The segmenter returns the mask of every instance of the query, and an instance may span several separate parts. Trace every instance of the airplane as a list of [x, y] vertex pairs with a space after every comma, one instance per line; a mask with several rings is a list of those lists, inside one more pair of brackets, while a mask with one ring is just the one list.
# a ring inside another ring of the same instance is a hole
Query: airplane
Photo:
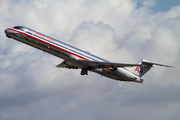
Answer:
[[64, 59], [64, 61], [55, 67], [62, 68], [77, 69], [81, 69], [80, 75], [88, 75], [88, 71], [94, 72], [106, 77], [116, 80], [121, 81], [132, 82], [143, 83], [143, 79], [141, 77], [150, 70], [150, 68], [157, 65], [158, 66], [171, 67], [171, 66], [160, 64], [150, 62], [144, 59], [141, 59], [139, 63], [135, 64], [117, 63], [113, 63], [96, 56], [91, 54], [91, 53], [84, 51], [53, 38], [49, 36], [43, 34], [39, 32], [23, 26], [16, 26], [14, 27], [5, 29], [5, 33], [8, 38], [12, 38], [16, 40], [31, 46], [48, 53], [58, 57], [62, 59]]

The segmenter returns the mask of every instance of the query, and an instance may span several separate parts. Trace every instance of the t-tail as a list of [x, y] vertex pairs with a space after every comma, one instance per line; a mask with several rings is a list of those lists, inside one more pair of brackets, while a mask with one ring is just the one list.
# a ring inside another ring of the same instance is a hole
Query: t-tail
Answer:
[[155, 65], [159, 66], [170, 67], [171, 67], [171, 66], [160, 64], [150, 62], [144, 59], [141, 59], [139, 63], [138, 64], [143, 66], [137, 66], [129, 68], [127, 68], [128, 70], [137, 76], [141, 78], [142, 76], [148, 72], [151, 68], [152, 67]]

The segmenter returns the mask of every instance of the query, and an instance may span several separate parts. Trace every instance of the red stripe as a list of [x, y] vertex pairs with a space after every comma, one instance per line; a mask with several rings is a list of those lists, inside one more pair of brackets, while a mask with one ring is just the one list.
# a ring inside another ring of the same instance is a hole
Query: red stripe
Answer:
[[44, 43], [56, 48], [68, 53], [76, 56], [85, 60], [90, 60], [86, 58], [71, 52], [59, 47], [49, 43], [40, 39], [30, 35], [26, 33], [24, 33], [20, 31], [18, 31], [14, 29], [8, 28], [8, 30], [11, 30], [17, 32], [21, 34], [23, 34], [36, 40]]

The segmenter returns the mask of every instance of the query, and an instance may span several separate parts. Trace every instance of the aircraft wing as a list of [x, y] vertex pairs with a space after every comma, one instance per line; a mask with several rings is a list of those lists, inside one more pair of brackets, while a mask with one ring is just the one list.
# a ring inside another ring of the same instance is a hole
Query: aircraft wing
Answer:
[[88, 67], [99, 68], [108, 68], [113, 67], [111, 68], [124, 67], [128, 67], [137, 66], [141, 66], [143, 65], [133, 64], [119, 63], [104, 62], [93, 61], [83, 60], [79, 60], [77, 61], [83, 64], [90, 66]]
[[113, 68], [122, 67], [126, 67], [139, 66], [143, 66], [140, 64], [132, 64], [118, 63], [104, 62], [93, 61], [83, 60], [75, 60], [83, 66], [79, 67], [73, 66], [73, 64], [71, 64], [65, 61], [55, 67], [62, 68], [79, 68], [90, 67], [95, 69], [100, 68], [108, 68], [112, 67]]
[[65, 61], [63, 61], [63, 62], [56, 66], [56, 67], [61, 68], [70, 68], [77, 69], [78, 67], [69, 62]]
[[76, 66], [72, 63], [68, 61], [64, 61], [55, 67], [62, 68], [71, 68], [75, 69], [80, 68], [86, 68], [90, 67], [95, 69], [102, 68], [112, 68], [125, 67], [129, 67], [138, 66], [149, 65], [147, 64], [152, 65], [154, 65], [168, 67], [173, 67], [171, 66], [166, 65], [155, 63], [154, 63], [147, 61], [142, 61], [142, 63], [140, 64], [133, 64], [119, 63], [103, 62], [94, 61], [82, 60], [74, 60], [78, 63], [81, 64], [81, 67], [78, 67]]

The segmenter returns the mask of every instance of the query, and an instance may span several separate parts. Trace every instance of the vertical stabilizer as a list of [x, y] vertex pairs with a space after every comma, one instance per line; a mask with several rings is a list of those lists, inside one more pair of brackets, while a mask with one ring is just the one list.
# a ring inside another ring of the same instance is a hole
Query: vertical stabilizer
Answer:
[[[150, 68], [154, 65], [152, 64], [146, 64], [146, 63], [150, 62], [144, 59], [141, 59], [139, 63], [137, 64], [142, 64], [142, 66], [137, 66], [129, 68], [125, 68], [127, 69], [134, 74], [139, 77], [141, 77], [150, 70]], [[146, 62], [145, 64], [143, 63]]]

